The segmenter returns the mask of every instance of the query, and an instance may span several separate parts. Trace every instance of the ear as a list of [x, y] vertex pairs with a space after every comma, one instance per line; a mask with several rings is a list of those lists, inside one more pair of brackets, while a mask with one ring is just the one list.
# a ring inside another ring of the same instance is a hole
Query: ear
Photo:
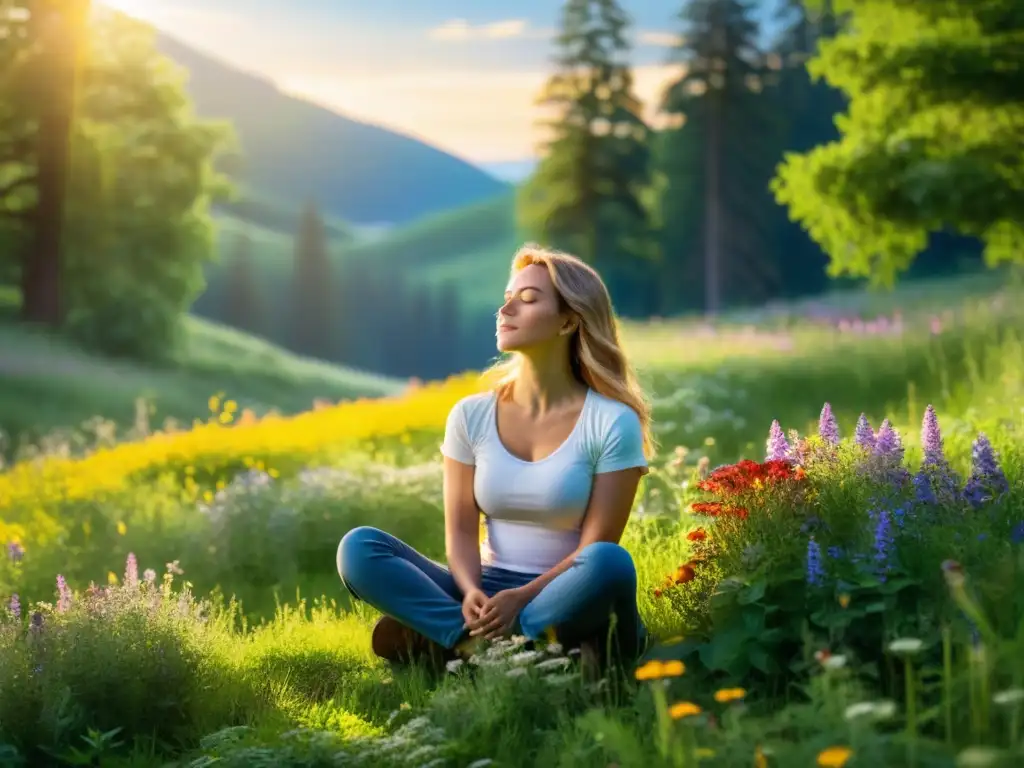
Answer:
[[574, 315], [570, 315], [563, 325], [559, 335], [569, 335], [574, 332], [575, 332], [579, 325], [578, 318]]

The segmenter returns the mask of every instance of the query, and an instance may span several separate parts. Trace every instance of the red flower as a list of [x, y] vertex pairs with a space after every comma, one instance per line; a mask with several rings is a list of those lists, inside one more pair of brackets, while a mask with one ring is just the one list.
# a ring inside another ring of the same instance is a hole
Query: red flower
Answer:
[[693, 580], [696, 574], [693, 566], [690, 562], [679, 566], [677, 569], [673, 579], [674, 584], [683, 584]]
[[686, 537], [688, 541], [694, 542], [698, 542], [706, 540], [707, 536], [706, 532], [703, 528], [699, 528], [689, 532]]

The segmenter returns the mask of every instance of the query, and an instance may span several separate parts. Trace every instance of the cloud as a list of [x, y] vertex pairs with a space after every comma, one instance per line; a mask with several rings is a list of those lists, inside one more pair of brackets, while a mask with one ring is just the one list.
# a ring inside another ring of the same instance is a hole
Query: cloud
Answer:
[[451, 42], [460, 42], [474, 40], [492, 40], [549, 37], [553, 34], [551, 30], [531, 28], [527, 20], [523, 19], [508, 19], [474, 26], [464, 19], [451, 19], [428, 31], [428, 37], [436, 41]]
[[637, 35], [637, 44], [655, 47], [671, 48], [676, 47], [681, 43], [681, 36], [677, 33], [662, 31], [640, 31]]

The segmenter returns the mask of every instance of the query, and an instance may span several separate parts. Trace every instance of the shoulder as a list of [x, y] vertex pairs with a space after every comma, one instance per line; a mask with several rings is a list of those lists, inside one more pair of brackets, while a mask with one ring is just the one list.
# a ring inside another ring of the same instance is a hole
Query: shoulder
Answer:
[[456, 420], [462, 423], [467, 433], [472, 436], [478, 435], [484, 427], [494, 401], [494, 393], [489, 391], [467, 396], [456, 402], [449, 414], [449, 422]]
[[610, 431], [622, 429], [628, 430], [639, 429], [640, 425], [639, 417], [633, 409], [624, 403], [591, 390], [590, 395], [591, 401], [590, 405], [589, 420], [603, 433]]

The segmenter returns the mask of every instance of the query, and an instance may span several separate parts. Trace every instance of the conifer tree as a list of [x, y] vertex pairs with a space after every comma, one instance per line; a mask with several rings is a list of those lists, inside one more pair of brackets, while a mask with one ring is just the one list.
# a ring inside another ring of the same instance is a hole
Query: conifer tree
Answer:
[[331, 267], [324, 225], [317, 206], [310, 201], [304, 208], [295, 245], [293, 278], [290, 313], [291, 325], [291, 348], [298, 353], [329, 360], [332, 355], [332, 280]]
[[649, 130], [642, 117], [642, 105], [633, 90], [633, 76], [627, 61], [629, 19], [615, 0], [568, 0], [563, 7], [561, 33], [557, 39], [556, 71], [543, 90], [539, 103], [553, 111], [554, 119], [548, 123], [551, 135], [536, 173], [521, 190], [520, 213], [525, 229], [545, 243], [571, 251], [595, 266], [604, 274], [619, 312], [643, 312], [643, 288], [637, 282], [637, 260], [656, 256], [648, 213], [641, 195], [651, 180]]
[[261, 330], [262, 310], [252, 256], [252, 240], [248, 232], [244, 231], [238, 234], [228, 271], [223, 316], [226, 322], [233, 327], [247, 332], [260, 334]]

